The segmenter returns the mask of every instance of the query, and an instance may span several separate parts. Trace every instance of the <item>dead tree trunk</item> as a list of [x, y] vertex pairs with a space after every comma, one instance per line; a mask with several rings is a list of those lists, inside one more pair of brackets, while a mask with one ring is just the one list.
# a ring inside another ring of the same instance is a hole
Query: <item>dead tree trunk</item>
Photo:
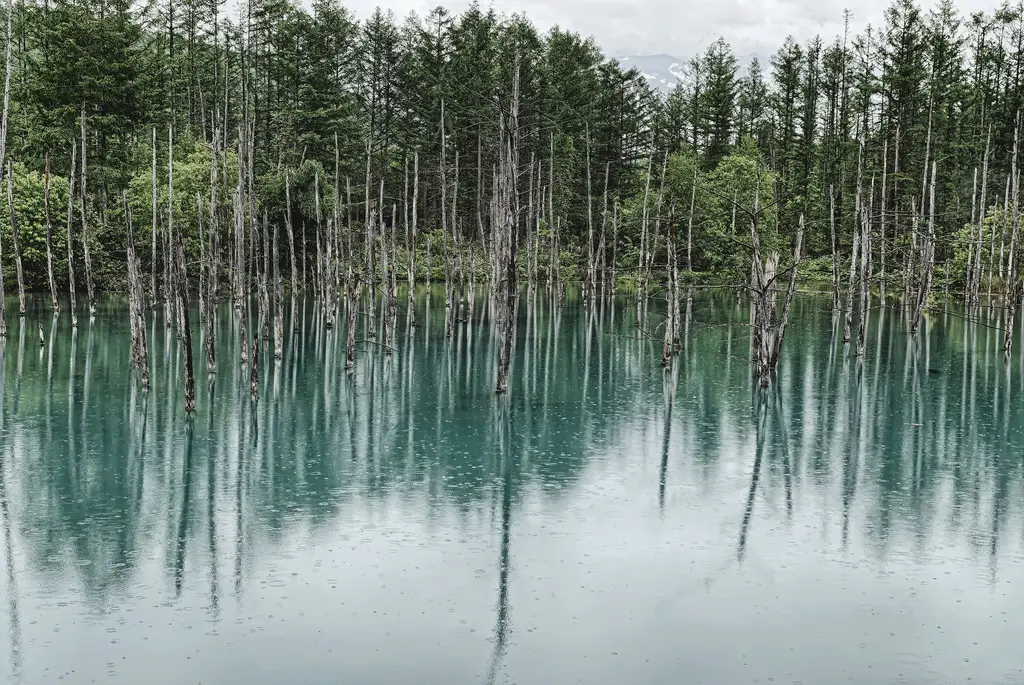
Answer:
[[[158, 214], [157, 185], [157, 129], [153, 126], [152, 135], [152, 173], [151, 177], [152, 189], [152, 200], [151, 239], [150, 292], [151, 302], [155, 303], [157, 299], [156, 279], [157, 267], [157, 236]], [[215, 160], [212, 166], [216, 166]]]
[[1021, 296], [1021, 288], [1019, 284], [1019, 262], [1017, 255], [1019, 232], [1019, 182], [1018, 163], [1019, 137], [1021, 118], [1021, 114], [1018, 109], [1014, 134], [1014, 147], [1011, 159], [1012, 199], [1012, 232], [1008, 251], [1006, 301], [1006, 316], [1003, 345], [1004, 353], [1008, 360], [1012, 348], [1014, 324], [1017, 307]]
[[[69, 277], [69, 292], [72, 327], [77, 327], [77, 318], [76, 297], [73, 252], [73, 223], [75, 176], [76, 164], [76, 145], [72, 144], [71, 149], [71, 162], [69, 176], [69, 190], [67, 210], [66, 235], [67, 258]], [[2, 296], [0, 296], [0, 308], [2, 308]], [[0, 309], [0, 319], [2, 319], [2, 309]], [[0, 286], [2, 286], [2, 280], [0, 280]]]
[[411, 212], [411, 223], [408, 228], [407, 235], [407, 247], [408, 265], [407, 269], [408, 291], [407, 315], [410, 325], [416, 324], [414, 291], [415, 281], [415, 260], [416, 238], [418, 223], [418, 197], [419, 193], [418, 172], [418, 151], [414, 151], [413, 170], [413, 190]]
[[285, 174], [286, 204], [286, 219], [287, 237], [289, 245], [289, 252], [291, 271], [291, 283], [290, 292], [292, 325], [293, 333], [297, 334], [299, 331], [298, 311], [296, 305], [296, 292], [298, 285], [298, 277], [295, 258], [295, 252], [294, 235], [292, 223], [292, 219], [290, 185], [290, 177], [287, 168]]
[[667, 234], [667, 247], [666, 270], [669, 276], [669, 281], [667, 289], [667, 315], [666, 319], [661, 364], [666, 367], [670, 361], [674, 346], [674, 333], [677, 327], [675, 320], [675, 313], [679, 309], [674, 300], [677, 293], [677, 285], [675, 281], [677, 274], [675, 267], [675, 247], [676, 227], [670, 219]]
[[841, 261], [838, 248], [835, 219], [834, 187], [830, 185], [829, 190], [829, 215], [832, 256], [832, 270], [833, 274], [832, 285], [832, 311], [837, 314], [841, 311]]
[[148, 389], [150, 384], [150, 378], [148, 366], [148, 354], [145, 323], [141, 266], [136, 250], [135, 238], [130, 209], [125, 192], [122, 199], [127, 230], [127, 250], [129, 293], [129, 308], [130, 326], [132, 338], [131, 349], [132, 362], [139, 372], [141, 385], [144, 390]]
[[47, 274], [51, 297], [51, 301], [54, 312], [59, 312], [60, 307], [57, 295], [56, 283], [53, 269], [54, 253], [53, 255], [52, 234], [53, 230], [50, 201], [50, 173], [49, 154], [45, 154], [44, 169], [44, 212], [46, 228]]
[[80, 123], [81, 133], [81, 173], [80, 180], [82, 237], [83, 249], [83, 255], [85, 267], [90, 316], [95, 315], [95, 294], [92, 276], [88, 236], [87, 229], [88, 225], [87, 218], [87, 167], [86, 148], [87, 150], [85, 111], [83, 106], [81, 113]]
[[21, 254], [20, 234], [14, 206], [13, 193], [13, 168], [9, 159], [7, 165], [7, 194], [12, 240], [12, 247], [14, 254], [19, 300], [19, 317], [24, 318], [26, 310], [23, 264]]
[[934, 221], [936, 164], [933, 160], [931, 172], [929, 214], [926, 233], [921, 242], [919, 264], [920, 272], [918, 290], [912, 313], [910, 328], [910, 334], [916, 334], [920, 325], [922, 313], [927, 303], [931, 288], [934, 268], [935, 244], [935, 228]]
[[501, 156], [499, 174], [498, 193], [494, 203], [495, 213], [493, 227], [500, 232], [502, 242], [503, 272], [499, 289], [502, 297], [499, 298], [500, 308], [499, 329], [501, 333], [496, 388], [496, 393], [506, 393], [508, 389], [508, 377], [516, 331], [516, 307], [518, 299], [517, 262], [519, 231], [519, 213], [517, 187], [518, 172], [517, 165], [518, 160], [519, 58], [517, 53], [513, 74], [512, 95], [507, 119], [502, 112], [500, 123], [499, 149]]
[[887, 183], [887, 174], [888, 140], [883, 142], [883, 165], [881, 183], [880, 235], [880, 266], [879, 279], [880, 291], [879, 295], [880, 299], [880, 306], [884, 308], [886, 301], [886, 267], [887, 245], [887, 214], [886, 199], [888, 194]]
[[283, 286], [280, 271], [280, 255], [277, 224], [275, 222], [273, 233], [273, 256], [274, 306], [274, 357], [279, 360], [283, 358], [284, 322], [283, 303]]
[[991, 139], [991, 127], [990, 127], [985, 150], [983, 164], [982, 179], [978, 222], [974, 252], [974, 270], [971, 288], [970, 304], [975, 307], [979, 302], [981, 276], [983, 268], [981, 261], [985, 218], [987, 213], [987, 189], [989, 156]]
[[258, 340], [254, 340], [252, 345], [250, 379], [250, 391], [252, 400], [258, 400], [259, 390], [259, 368], [258, 364], [259, 356], [259, 349], [260, 345]]
[[972, 196], [971, 219], [969, 227], [968, 252], [966, 262], [966, 269], [964, 283], [964, 298], [969, 306], [971, 302], [973, 278], [975, 233], [977, 216], [977, 194], [978, 168], [975, 167], [973, 173]]
[[[4, 97], [2, 117], [0, 121], [0, 174], [5, 167], [8, 130], [10, 87], [12, 68], [12, 36], [13, 4], [12, 0], [8, 0], [7, 7], [7, 24], [5, 72]], [[0, 267], [0, 338], [6, 337], [5, 307], [4, 302], [5, 295], [3, 286], [2, 267]], [[2, 265], [2, 245], [0, 245], [0, 265]]]
[[176, 245], [177, 296], [179, 310], [183, 312], [182, 319], [181, 342], [184, 354], [184, 406], [186, 414], [191, 415], [195, 413], [195, 388], [192, 343], [186, 281], [187, 277], [185, 267], [185, 253], [180, 231], [175, 237]]

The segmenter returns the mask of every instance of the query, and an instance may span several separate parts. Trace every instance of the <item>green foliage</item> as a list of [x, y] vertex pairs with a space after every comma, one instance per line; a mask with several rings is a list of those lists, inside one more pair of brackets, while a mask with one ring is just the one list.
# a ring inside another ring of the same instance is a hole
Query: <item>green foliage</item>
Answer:
[[[28, 170], [22, 164], [13, 164], [13, 186], [14, 210], [21, 240], [22, 258], [27, 288], [34, 290], [48, 289], [46, 266], [46, 217], [44, 197], [45, 179], [43, 174]], [[50, 207], [55, 276], [58, 284], [67, 284], [66, 242], [66, 209], [68, 193], [67, 178], [50, 175]], [[7, 200], [7, 178], [5, 173], [0, 189], [0, 204], [3, 208], [0, 229], [3, 233], [5, 280], [8, 288], [13, 288], [15, 274], [14, 261], [12, 257], [12, 240], [10, 216]]]

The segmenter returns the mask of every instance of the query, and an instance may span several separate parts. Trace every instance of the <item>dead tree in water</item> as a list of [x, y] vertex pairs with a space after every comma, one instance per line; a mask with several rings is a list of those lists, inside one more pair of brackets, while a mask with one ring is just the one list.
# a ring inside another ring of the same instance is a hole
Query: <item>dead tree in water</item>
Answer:
[[351, 370], [354, 365], [355, 340], [357, 321], [357, 315], [359, 284], [359, 278], [357, 274], [348, 284], [347, 303], [347, 326], [346, 357], [345, 368]]
[[834, 187], [830, 185], [829, 190], [829, 213], [832, 259], [832, 311], [837, 314], [840, 312], [841, 292], [841, 260], [839, 255], [836, 231], [835, 216]]
[[864, 153], [864, 131], [859, 136], [858, 164], [856, 182], [856, 193], [854, 207], [854, 225], [851, 253], [851, 258], [844, 321], [844, 332], [843, 343], [851, 342], [851, 328], [853, 319], [854, 299], [854, 288], [857, 271], [857, 263], [862, 247], [862, 232], [858, 223], [862, 214], [862, 196]]
[[86, 126], [84, 106], [81, 111], [81, 161], [80, 190], [81, 214], [83, 253], [86, 277], [90, 316], [95, 314], [95, 294], [91, 268], [91, 263], [87, 230], [87, 169], [86, 146]]
[[502, 272], [499, 283], [499, 297], [495, 299], [499, 310], [500, 345], [497, 374], [496, 393], [505, 393], [508, 389], [508, 375], [516, 330], [516, 306], [518, 299], [517, 260], [519, 232], [519, 213], [517, 187], [518, 170], [517, 165], [519, 135], [518, 126], [519, 92], [519, 58], [516, 54], [509, 115], [500, 114], [499, 139], [500, 163], [497, 184], [497, 196], [493, 204], [495, 217], [492, 225], [496, 233], [494, 237], [495, 248], [505, 263], [498, 262]]
[[139, 371], [141, 384], [144, 390], [149, 388], [150, 380], [148, 365], [148, 353], [145, 326], [142, 277], [140, 263], [136, 251], [135, 238], [130, 209], [127, 198], [127, 191], [122, 195], [122, 200], [127, 230], [127, 258], [129, 290], [129, 307], [130, 327], [132, 339], [131, 344], [131, 356], [133, 364]]
[[935, 188], [936, 164], [933, 160], [931, 172], [929, 215], [927, 225], [927, 231], [921, 242], [918, 264], [920, 271], [918, 281], [918, 290], [913, 305], [910, 327], [910, 334], [916, 334], [920, 325], [922, 313], [926, 305], [931, 289], [934, 270], [935, 246]]
[[184, 354], [184, 406], [186, 414], [192, 415], [195, 411], [195, 389], [192, 344], [186, 282], [185, 253], [180, 230], [175, 237], [176, 249], [175, 270], [177, 274], [177, 305], [182, 315], [180, 338]]
[[250, 387], [251, 396], [253, 400], [258, 400], [259, 384], [259, 373], [258, 369], [259, 349], [259, 340], [254, 339], [252, 346], [251, 360]]
[[14, 207], [13, 192], [13, 168], [9, 159], [7, 165], [7, 195], [11, 230], [12, 240], [12, 248], [14, 253], [19, 300], [19, 317], [24, 318], [26, 310], [23, 264], [21, 254], [20, 233]]
[[299, 331], [298, 311], [296, 305], [296, 293], [298, 286], [298, 276], [295, 258], [295, 248], [294, 233], [292, 223], [291, 198], [290, 187], [290, 177], [287, 168], [285, 174], [286, 206], [286, 219], [287, 237], [289, 245], [289, 251], [291, 271], [291, 284], [290, 291], [292, 323], [293, 333], [297, 334]]
[[1014, 147], [1011, 159], [1012, 205], [1012, 232], [1008, 254], [1007, 275], [1008, 280], [1006, 296], [1006, 319], [1004, 327], [1004, 337], [1003, 346], [1005, 355], [1008, 360], [1012, 348], [1013, 332], [1016, 311], [1021, 295], [1021, 287], [1019, 281], [1019, 260], [1017, 255], [1019, 234], [1019, 180], [1018, 163], [1019, 135], [1021, 115], [1018, 109], [1014, 135]]
[[982, 168], [982, 176], [981, 191], [978, 215], [977, 227], [973, 252], [973, 272], [971, 276], [970, 289], [968, 300], [969, 306], [977, 306], [979, 302], [979, 294], [982, 269], [981, 257], [983, 244], [984, 222], [987, 212], [987, 192], [988, 168], [991, 138], [991, 127], [990, 125], [986, 145]]
[[47, 272], [52, 304], [54, 312], [58, 312], [60, 308], [57, 296], [55, 276], [53, 270], [53, 262], [54, 258], [52, 242], [52, 233], [53, 229], [50, 202], [50, 173], [49, 154], [45, 154], [44, 169], [44, 213], [46, 229]]
[[785, 294], [781, 317], [778, 312], [777, 287], [779, 259], [778, 253], [773, 252], [765, 257], [762, 253], [759, 220], [763, 210], [760, 206], [759, 195], [759, 179], [755, 194], [755, 204], [752, 211], [744, 210], [750, 218], [752, 255], [752, 281], [750, 287], [753, 310], [753, 363], [760, 387], [767, 387], [777, 366], [788, 322], [791, 303], [795, 292], [797, 272], [802, 256], [802, 243], [804, 228], [804, 216], [800, 215], [799, 226], [795, 241], [793, 263], [788, 269], [790, 276], [789, 286]]
[[5, 294], [3, 277], [2, 260], [3, 251], [2, 248], [2, 232], [0, 232], [0, 338], [6, 338], [6, 324], [5, 301]]
[[[157, 298], [156, 280], [157, 266], [157, 235], [158, 213], [157, 190], [157, 131], [155, 126], [152, 131], [152, 166], [151, 183], [152, 187], [151, 202], [152, 213], [151, 234], [150, 297], [154, 304]], [[214, 154], [213, 166], [216, 167], [216, 159]], [[74, 169], [72, 164], [72, 178]]]
[[[77, 328], [75, 277], [73, 257], [73, 220], [76, 159], [76, 146], [72, 143], [71, 152], [71, 162], [69, 176], [69, 190], [67, 210], [66, 235], [67, 258], [69, 277], [69, 292], [72, 327]], [[3, 305], [2, 288], [2, 274], [0, 274], [0, 323], [2, 323], [2, 309]]]
[[[0, 174], [4, 168], [8, 131], [10, 87], [12, 68], [12, 28], [13, 6], [12, 0], [8, 0], [7, 7], [7, 15], [6, 58], [5, 62], [6, 68], [2, 117], [0, 124]], [[0, 268], [0, 338], [6, 337], [6, 327], [2, 268]], [[0, 265], [2, 265], [2, 245], [0, 245]]]
[[216, 326], [217, 270], [217, 233], [215, 201], [211, 195], [210, 226], [208, 243], [208, 250], [210, 257], [208, 268], [206, 303], [207, 310], [204, 322], [204, 337], [208, 375], [216, 372]]
[[275, 222], [273, 234], [273, 279], [274, 301], [274, 357], [279, 360], [283, 358], [284, 320], [283, 305], [283, 286], [280, 271], [280, 256], [278, 236], [278, 226]]
[[678, 311], [678, 304], [676, 300], [678, 296], [678, 272], [675, 267], [676, 253], [675, 241], [676, 237], [676, 226], [670, 217], [667, 235], [667, 257], [666, 270], [669, 276], [669, 282], [666, 290], [667, 294], [667, 316], [666, 320], [661, 363], [666, 367], [669, 363], [674, 347], [675, 333], [677, 326], [675, 316]]
[[407, 269], [408, 293], [407, 315], [410, 325], [416, 325], [414, 287], [415, 281], [415, 256], [418, 213], [419, 180], [418, 175], [418, 151], [415, 151], [413, 161], [413, 190], [411, 212], [411, 223], [407, 228], [407, 247], [408, 265]]

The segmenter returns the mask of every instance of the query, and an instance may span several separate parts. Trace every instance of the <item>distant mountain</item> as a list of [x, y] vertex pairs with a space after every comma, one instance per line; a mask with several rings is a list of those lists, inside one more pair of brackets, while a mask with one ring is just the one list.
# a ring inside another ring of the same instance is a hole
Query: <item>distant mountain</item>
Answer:
[[629, 56], [616, 58], [624, 69], [636, 68], [642, 73], [651, 86], [666, 94], [681, 80], [685, 77], [684, 67], [686, 60], [665, 54], [643, 56]]
[[[624, 69], [637, 68], [644, 76], [650, 85], [658, 90], [663, 94], [668, 94], [679, 81], [686, 79], [686, 60], [666, 54], [628, 56], [616, 58]], [[737, 56], [738, 71], [737, 75], [742, 76], [746, 74], [748, 66], [757, 56], [753, 54]], [[762, 67], [765, 65], [762, 59]]]

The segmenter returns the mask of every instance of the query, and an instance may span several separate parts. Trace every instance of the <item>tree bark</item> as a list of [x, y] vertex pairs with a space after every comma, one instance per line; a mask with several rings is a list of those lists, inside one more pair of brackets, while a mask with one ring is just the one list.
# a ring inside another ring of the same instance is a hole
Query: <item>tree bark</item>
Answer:
[[56, 283], [53, 269], [54, 253], [53, 255], [52, 234], [53, 230], [52, 221], [50, 200], [51, 196], [50, 187], [50, 173], [49, 154], [45, 154], [44, 169], [44, 209], [46, 229], [47, 273], [51, 297], [51, 301], [54, 312], [59, 312], [60, 307], [57, 295]]

